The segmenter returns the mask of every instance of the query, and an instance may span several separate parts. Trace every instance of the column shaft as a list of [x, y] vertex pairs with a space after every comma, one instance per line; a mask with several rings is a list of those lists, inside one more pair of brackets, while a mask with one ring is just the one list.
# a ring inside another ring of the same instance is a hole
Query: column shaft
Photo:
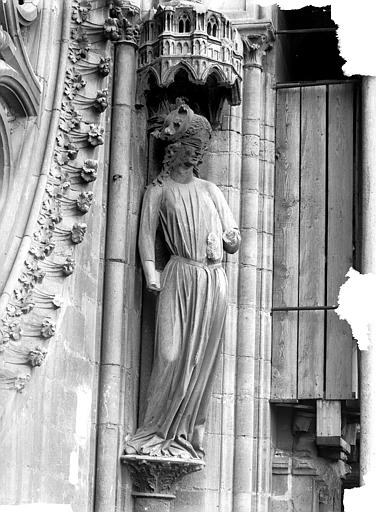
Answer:
[[122, 422], [120, 415], [120, 405], [122, 370], [122, 353], [125, 341], [123, 324], [124, 320], [125, 276], [129, 190], [131, 115], [134, 92], [134, 83], [136, 60], [135, 45], [126, 41], [120, 41], [115, 48], [114, 76], [110, 152], [109, 181], [104, 285], [102, 346], [100, 376], [98, 422], [95, 512], [114, 512], [116, 507], [117, 482], [120, 465], [119, 459], [121, 446]]
[[241, 225], [242, 243], [240, 255], [239, 284], [239, 307], [237, 357], [237, 390], [235, 420], [236, 429], [235, 446], [234, 497], [233, 509], [239, 512], [248, 512], [252, 502], [253, 476], [255, 470], [253, 466], [255, 454], [255, 397], [256, 344], [257, 306], [257, 279], [258, 231], [260, 151], [261, 117], [261, 69], [257, 66], [245, 67], [244, 74], [243, 115], [243, 150], [241, 192]]

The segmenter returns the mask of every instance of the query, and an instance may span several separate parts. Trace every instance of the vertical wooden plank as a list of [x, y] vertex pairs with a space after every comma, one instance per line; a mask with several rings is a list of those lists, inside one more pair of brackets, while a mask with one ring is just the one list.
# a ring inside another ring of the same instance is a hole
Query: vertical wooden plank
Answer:
[[355, 399], [359, 399], [359, 386], [358, 361], [358, 357], [359, 351], [357, 343], [354, 339], [353, 341], [352, 348], [352, 398]]
[[[329, 86], [328, 132], [328, 243], [327, 266], [327, 304], [337, 304], [339, 288], [345, 281], [345, 276], [349, 268], [353, 263], [353, 144], [354, 137], [353, 130], [354, 111], [353, 106], [353, 84], [339, 84]], [[350, 327], [346, 321], [340, 320], [334, 311], [328, 311], [327, 322], [326, 379], [326, 398], [335, 399], [352, 399], [352, 336]]]
[[316, 421], [316, 434], [317, 438], [333, 438], [331, 439], [337, 438], [338, 442], [341, 437], [341, 402], [333, 400], [317, 400], [316, 404], [317, 408]]
[[[361, 211], [361, 162], [361, 111], [362, 101], [360, 84], [355, 84], [354, 107], [355, 114], [354, 133], [354, 170], [353, 168], [354, 177], [353, 184], [354, 188], [353, 203], [353, 244], [355, 249], [353, 255], [353, 260], [354, 268], [358, 269], [361, 268], [361, 249], [362, 237], [361, 228], [362, 224]], [[353, 338], [352, 379], [352, 394], [354, 399], [359, 399], [359, 377], [358, 373], [359, 363], [359, 351], [357, 343]]]
[[[299, 168], [300, 128], [300, 88], [278, 90], [277, 98], [276, 149], [275, 212], [274, 247], [273, 302], [273, 307], [284, 306], [298, 306], [299, 242]], [[272, 378], [272, 398], [279, 399], [297, 399], [297, 312], [273, 312]]]
[[[325, 300], [325, 230], [326, 178], [326, 86], [315, 86], [302, 88], [301, 131], [300, 224], [300, 261], [299, 284], [299, 306], [312, 306], [323, 305]], [[299, 313], [298, 364], [298, 398], [318, 398], [323, 397], [324, 374], [324, 311], [303, 311]]]

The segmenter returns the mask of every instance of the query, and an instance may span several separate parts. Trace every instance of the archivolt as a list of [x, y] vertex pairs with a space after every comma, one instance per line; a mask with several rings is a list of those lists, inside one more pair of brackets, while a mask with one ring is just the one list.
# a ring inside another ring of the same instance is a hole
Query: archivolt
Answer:
[[0, 61], [0, 95], [18, 115], [25, 116], [37, 116], [37, 111], [36, 106], [30, 94], [29, 88], [17, 72], [3, 61]]
[[9, 184], [10, 166], [10, 135], [5, 111], [0, 104], [0, 211], [1, 211], [4, 200], [7, 195], [8, 188]]

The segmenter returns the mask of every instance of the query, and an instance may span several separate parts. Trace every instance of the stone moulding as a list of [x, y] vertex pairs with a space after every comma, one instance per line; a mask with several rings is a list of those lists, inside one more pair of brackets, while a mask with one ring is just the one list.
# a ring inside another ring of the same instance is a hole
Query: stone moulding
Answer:
[[[62, 107], [54, 109], [47, 137], [52, 140], [40, 141], [50, 149], [46, 153], [26, 232], [10, 276], [0, 300], [0, 390], [21, 391], [30, 379], [30, 373], [25, 374], [25, 364], [34, 369], [41, 366], [47, 355], [48, 342], [56, 333], [58, 326], [58, 312], [64, 304], [60, 297], [65, 278], [73, 273], [75, 266], [74, 247], [83, 241], [87, 225], [79, 219], [89, 211], [94, 199], [91, 182], [96, 178], [98, 163], [93, 158], [97, 146], [103, 144], [103, 129], [98, 122], [107, 101], [107, 89], [100, 88], [95, 98], [84, 94], [87, 84], [91, 81], [97, 85], [97, 80], [105, 78], [110, 65], [110, 59], [103, 54], [105, 46], [103, 31], [104, 16], [101, 25], [90, 22], [91, 5], [85, 0], [63, 0], [61, 7], [61, 32], [60, 63], [55, 81], [54, 104]], [[94, 107], [87, 121], [82, 119], [82, 112], [89, 105]], [[83, 58], [80, 45], [81, 40], [86, 43], [85, 61], [81, 67], [79, 61]], [[0, 37], [0, 57], [5, 43], [10, 38]], [[70, 162], [78, 160], [80, 151], [84, 151], [84, 158], [74, 166]], [[65, 225], [59, 226], [65, 218], [69, 221]], [[101, 13], [95, 12], [96, 19], [101, 18]], [[84, 80], [80, 70], [86, 71]], [[85, 169], [91, 174], [87, 180]]]
[[[22, 153], [22, 145], [21, 140], [32, 137], [33, 133], [32, 125], [39, 109], [41, 98], [41, 85], [31, 65], [23, 42], [16, 2], [1, 2], [0, 7], [0, 139], [0, 228], [1, 238], [5, 239], [11, 223], [7, 222], [3, 213], [9, 202], [9, 196], [14, 189], [21, 189], [15, 177], [21, 165], [20, 160]], [[2, 260], [0, 267], [5, 267]], [[0, 252], [4, 253], [4, 248]]]
[[215, 77], [219, 85], [232, 89], [231, 102], [232, 106], [240, 104], [240, 83], [242, 79], [243, 45], [240, 37], [237, 31], [223, 14], [210, 10], [204, 10], [199, 4], [193, 5], [173, 1], [171, 4], [152, 9], [142, 23], [138, 67], [138, 89], [141, 94], [148, 86], [148, 79], [151, 75], [159, 87], [167, 87], [173, 83], [176, 73], [182, 68], [186, 71], [191, 82], [200, 85], [205, 85], [210, 76]]

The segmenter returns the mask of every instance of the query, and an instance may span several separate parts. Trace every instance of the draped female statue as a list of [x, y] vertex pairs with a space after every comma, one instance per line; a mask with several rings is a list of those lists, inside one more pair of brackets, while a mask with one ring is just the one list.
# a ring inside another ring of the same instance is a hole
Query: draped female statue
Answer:
[[[139, 235], [139, 250], [148, 288], [159, 293], [157, 309], [154, 361], [147, 397], [146, 411], [142, 422], [136, 433], [127, 440], [125, 453], [190, 458], [203, 458], [203, 436], [215, 366], [220, 350], [220, 343], [227, 307], [227, 279], [221, 263], [224, 250], [230, 253], [237, 252], [240, 241], [239, 231], [221, 190], [212, 183], [198, 178], [198, 169], [210, 137], [211, 127], [205, 117], [194, 114], [187, 105], [183, 104], [167, 116], [159, 137], [168, 142], [162, 171], [156, 180], [148, 187], [144, 197]], [[155, 239], [158, 222], [161, 226], [171, 256], [160, 278], [155, 268]]]

